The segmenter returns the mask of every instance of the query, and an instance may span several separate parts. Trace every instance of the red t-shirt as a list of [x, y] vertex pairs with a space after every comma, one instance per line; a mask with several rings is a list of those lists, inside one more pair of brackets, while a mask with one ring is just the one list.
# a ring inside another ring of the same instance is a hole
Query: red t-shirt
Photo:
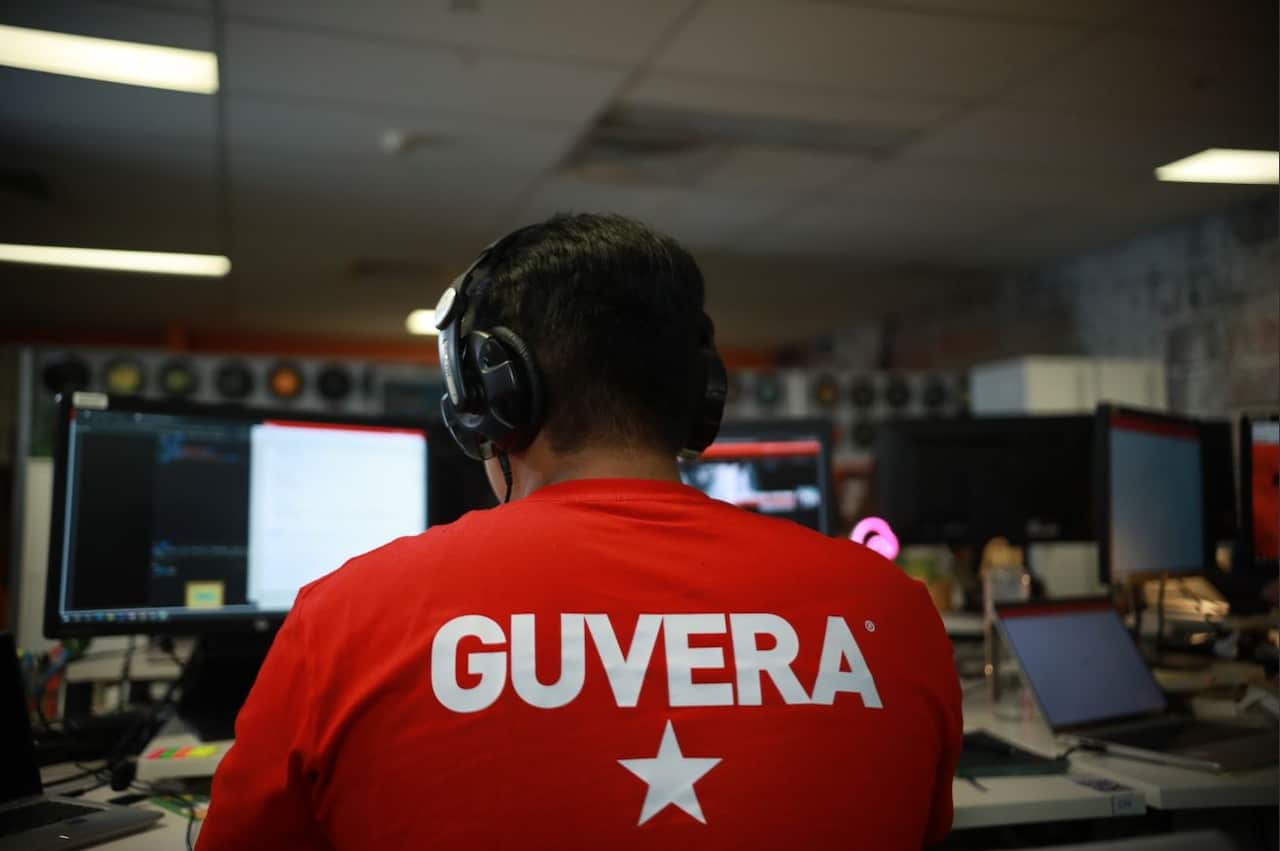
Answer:
[[962, 734], [960, 692], [947, 637], [923, 586], [862, 546], [821, 536], [792, 523], [759, 517], [674, 482], [600, 479], [570, 481], [367, 553], [301, 591], [237, 721], [237, 742], [218, 769], [199, 849], [300, 848], [364, 849], [613, 848], [819, 848], [913, 849], [940, 841], [950, 829], [952, 780]]

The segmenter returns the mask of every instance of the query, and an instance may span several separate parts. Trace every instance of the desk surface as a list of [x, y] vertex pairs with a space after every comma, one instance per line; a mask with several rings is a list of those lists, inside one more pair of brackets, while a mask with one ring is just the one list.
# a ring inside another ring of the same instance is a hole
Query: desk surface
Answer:
[[[1280, 766], [1232, 774], [1214, 774], [1105, 755], [1078, 753], [1071, 756], [1072, 774], [1040, 777], [982, 778], [978, 785], [966, 780], [954, 780], [955, 830], [1011, 825], [1140, 815], [1149, 807], [1157, 809], [1182, 809], [1248, 806], [1275, 806], [1280, 799]], [[965, 705], [966, 730], [985, 729], [1036, 753], [1052, 756], [1063, 751], [1030, 703], [1025, 702], [1018, 718], [992, 712], [981, 689], [970, 693]], [[166, 811], [164, 818], [148, 830], [99, 847], [110, 849], [184, 849], [188, 819]], [[118, 794], [104, 788], [86, 794], [86, 799], [104, 801]], [[46, 782], [76, 769], [56, 766], [46, 770]]]
[[[1248, 806], [1276, 806], [1280, 799], [1280, 766], [1275, 765], [1250, 771], [1220, 774], [1181, 768], [1111, 755], [1080, 752], [1070, 755], [1072, 771], [1108, 779], [1142, 792], [1148, 807], [1165, 810]], [[1065, 749], [1055, 742], [1052, 732], [1039, 716], [1028, 694], [1021, 699], [1021, 713], [1016, 717], [993, 713], [984, 692], [979, 690], [970, 693], [964, 708], [966, 730], [985, 729], [1022, 747], [1046, 756], [1054, 756]]]
[[1141, 815], [1147, 810], [1142, 793], [1099, 778], [1072, 774], [1047, 776], [982, 778], [978, 784], [957, 779], [953, 784], [954, 817], [952, 831], [976, 828], [1063, 821], [1106, 819], [1116, 817]]
[[[1107, 788], [1107, 782], [1087, 777], [1061, 775], [1044, 777], [983, 778], [978, 784], [963, 780], [954, 780], [953, 793], [955, 808], [953, 830], [1037, 823], [1049, 821], [1092, 820], [1142, 814], [1146, 808], [1141, 794], [1122, 787]], [[166, 810], [162, 819], [143, 832], [99, 846], [107, 849], [170, 850], [185, 848], [187, 818]], [[50, 794], [69, 790], [53, 785], [56, 777], [78, 772], [73, 765], [46, 768], [44, 775]], [[121, 794], [104, 787], [84, 794], [87, 800], [104, 801]], [[198, 835], [198, 821], [192, 836]], [[139, 806], [154, 806], [143, 801]]]
[[[1146, 810], [1140, 795], [1120, 790], [1099, 790], [1074, 777], [1056, 776], [1027, 778], [990, 778], [982, 780], [983, 790], [966, 781], [954, 781], [955, 811], [954, 830], [1056, 821], [1108, 818], [1129, 815], [1139, 815]], [[145, 831], [97, 846], [104, 849], [133, 849], [137, 851], [175, 851], [186, 847], [187, 818], [165, 810], [163, 817]], [[86, 800], [105, 801], [120, 794], [104, 787], [84, 794]], [[198, 834], [200, 823], [196, 822], [192, 832], [193, 840]], [[145, 801], [137, 806], [155, 807]], [[49, 792], [56, 794], [58, 789], [54, 786]]]
[[[166, 810], [162, 810], [163, 817], [143, 831], [125, 836], [93, 847], [115, 851], [181, 851], [187, 847], [186, 843], [188, 819]], [[56, 786], [56, 777], [79, 773], [79, 769], [70, 763], [48, 767], [41, 772], [46, 788], [46, 793], [55, 795], [75, 788], [81, 784], [73, 782], [63, 787]], [[86, 792], [82, 799], [97, 802], [105, 802], [124, 793], [111, 790], [108, 786]], [[161, 809], [148, 802], [141, 802], [135, 806], [151, 809]], [[199, 824], [198, 820], [192, 830], [193, 845], [198, 834]]]

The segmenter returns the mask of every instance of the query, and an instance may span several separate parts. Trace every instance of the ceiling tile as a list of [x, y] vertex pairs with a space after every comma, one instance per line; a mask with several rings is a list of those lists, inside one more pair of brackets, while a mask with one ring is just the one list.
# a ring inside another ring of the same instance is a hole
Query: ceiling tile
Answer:
[[0, 221], [5, 222], [4, 239], [11, 242], [145, 250], [204, 252], [218, 249], [213, 149], [176, 148], [157, 153], [153, 159], [117, 160], [109, 152], [75, 149], [41, 148], [6, 145], [0, 148], [0, 162], [20, 164], [21, 170], [42, 181], [49, 191], [47, 197], [10, 191], [0, 193]]
[[233, 152], [232, 163], [236, 231], [306, 242], [337, 244], [349, 253], [358, 250], [346, 246], [359, 240], [386, 239], [426, 257], [452, 256], [451, 240], [460, 235], [490, 236], [499, 215], [538, 174], [538, 169], [507, 164], [469, 170], [422, 168], [410, 162], [340, 155], [298, 157], [249, 150]]
[[738, 78], [846, 89], [853, 91], [976, 98], [988, 95], [1018, 75], [1031, 70], [1078, 35], [1074, 28], [935, 15], [821, 3], [803, 5], [765, 0], [711, 0], [664, 50], [656, 65], [657, 71], [706, 73]]
[[953, 98], [905, 97], [876, 97], [821, 87], [753, 81], [724, 77], [657, 72], [646, 75], [627, 92], [624, 102], [768, 118], [792, 119], [887, 128], [912, 129], [925, 126], [943, 117], [957, 102]]
[[1115, 178], [1103, 172], [1078, 170], [1012, 163], [991, 164], [962, 161], [944, 161], [907, 157], [880, 164], [843, 182], [832, 195], [838, 198], [879, 198], [926, 202], [973, 201], [980, 202], [1045, 205], [1076, 202], [1090, 193], [1115, 189]]
[[8, 142], [99, 151], [105, 148], [124, 161], [153, 156], [159, 147], [213, 146], [216, 102], [207, 96], [109, 83], [0, 67], [0, 125]]
[[671, 200], [650, 216], [650, 225], [695, 249], [708, 247], [717, 248], [731, 244], [737, 234], [757, 226], [777, 214], [783, 208], [783, 202], [774, 200], [727, 198], [700, 192], [689, 192]]
[[780, 219], [740, 237], [738, 246], [747, 253], [782, 254], [810, 254], [851, 257], [864, 261], [910, 264], [935, 263], [946, 259], [950, 250], [1003, 223], [1025, 215], [1026, 209], [1003, 203], [957, 200], [942, 203], [868, 198], [835, 202], [823, 201], [789, 211]]
[[558, 213], [615, 213], [637, 219], [646, 223], [652, 222], [663, 207], [679, 197], [681, 190], [673, 188], [624, 185], [592, 182], [558, 174], [545, 180], [507, 222], [507, 227], [512, 228], [547, 218]]
[[1252, 122], [1274, 128], [1280, 119], [1277, 105], [1280, 101], [1276, 70], [1277, 57], [1274, 39], [1269, 46], [1253, 46], [1234, 40], [1143, 35], [1130, 32], [1113, 32], [1103, 35], [1049, 71], [1034, 78], [1001, 100], [1002, 104], [1022, 110], [1064, 112], [1076, 115], [1167, 118], [1187, 122]]
[[750, 146], [735, 150], [726, 157], [719, 166], [705, 175], [698, 185], [699, 190], [721, 195], [766, 198], [796, 198], [834, 185], [851, 174], [866, 169], [870, 162], [863, 158], [785, 149]]
[[800, 0], [800, 2], [833, 2], [845, 5], [885, 6], [920, 12], [985, 17], [992, 17], [1081, 24], [1093, 24], [1106, 21], [1120, 14], [1119, 6], [1114, 0], [872, 0]]
[[126, 4], [68, 0], [52, 3], [41, 0], [5, 0], [1, 21], [5, 24], [103, 38], [107, 38], [198, 50], [213, 50], [213, 18], [207, 9], [167, 9], [145, 8]]
[[1278, 7], [1274, 0], [1218, 0], [1208, 3], [1203, 0], [1129, 0], [1122, 4], [1115, 4], [1123, 10], [1117, 21], [1119, 27], [1139, 32], [1168, 33], [1197, 36], [1226, 36], [1269, 44], [1275, 56]]
[[1084, 252], [1095, 250], [1186, 219], [1221, 211], [1259, 195], [1259, 187], [1197, 184], [1172, 184], [1149, 180], [1083, 196], [1073, 203], [1040, 207], [1015, 220], [1009, 221], [956, 249], [952, 256], [955, 261], [994, 266], [1011, 266], [1043, 264]]
[[1276, 129], [1204, 124], [1117, 116], [1102, 118], [1051, 112], [1030, 112], [985, 107], [921, 137], [903, 152], [907, 156], [928, 159], [964, 160], [991, 163], [1019, 163], [1068, 170], [1093, 170], [1136, 179], [1150, 175], [1155, 167], [1209, 147], [1269, 148], [1275, 145]]
[[648, 0], [640, 4], [629, 0], [541, 0], [535, 4], [522, 0], [485, 0], [477, 3], [419, 2], [415, 0], [365, 0], [359, 3], [305, 0], [275, 0], [267, 5], [257, 0], [227, 0], [226, 9], [235, 20], [279, 22], [299, 29], [329, 29], [439, 45], [456, 45], [625, 66], [633, 65], [644, 57], [687, 5], [686, 0]]
[[263, 93], [324, 100], [387, 105], [534, 120], [584, 122], [602, 108], [622, 82], [625, 72], [449, 48], [409, 47], [347, 37], [303, 33], [233, 22], [228, 28], [228, 54], [224, 77], [231, 94]]
[[[511, 165], [547, 168], [556, 165], [572, 146], [578, 134], [575, 124], [521, 123], [490, 117], [377, 106], [356, 110], [339, 106], [266, 96], [241, 95], [229, 97], [228, 120], [233, 147], [291, 156], [334, 155], [398, 163], [399, 167], [417, 169], [481, 170]], [[392, 130], [422, 135], [424, 143], [392, 154], [383, 148], [383, 135]]]

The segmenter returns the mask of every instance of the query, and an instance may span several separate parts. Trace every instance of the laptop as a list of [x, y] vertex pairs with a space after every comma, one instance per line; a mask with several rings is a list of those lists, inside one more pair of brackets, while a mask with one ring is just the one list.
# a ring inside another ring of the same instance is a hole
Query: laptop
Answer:
[[1084, 599], [1051, 602], [996, 605], [997, 623], [1039, 705], [1043, 717], [1056, 736], [1069, 745], [1189, 768], [1214, 771], [1237, 771], [1275, 763], [1280, 746], [1280, 735], [1274, 727], [1261, 728], [1227, 723], [1197, 721], [1172, 715], [1162, 692], [1109, 599]]
[[35, 759], [34, 742], [12, 635], [0, 632], [0, 753], [5, 755], [0, 761], [0, 851], [34, 851], [81, 848], [141, 830], [160, 819], [163, 814], [158, 811], [95, 803], [43, 794], [39, 772]]

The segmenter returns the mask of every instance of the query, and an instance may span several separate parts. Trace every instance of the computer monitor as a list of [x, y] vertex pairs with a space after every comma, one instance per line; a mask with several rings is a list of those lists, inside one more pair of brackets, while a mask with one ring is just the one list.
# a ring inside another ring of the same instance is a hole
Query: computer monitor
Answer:
[[875, 448], [874, 511], [889, 522], [903, 545], [940, 544], [968, 544], [980, 546], [998, 535], [1016, 542], [1092, 540], [1094, 534], [1090, 469], [1094, 426], [1092, 416], [1031, 416], [890, 422], [880, 429]]
[[1204, 420], [1200, 421], [1204, 477], [1204, 502], [1207, 526], [1211, 544], [1232, 543], [1238, 539], [1239, 527], [1237, 516], [1237, 471], [1238, 467], [1234, 446], [1234, 425], [1230, 420]]
[[1094, 481], [1098, 511], [1100, 580], [1105, 583], [1137, 576], [1200, 573], [1212, 562], [1213, 543], [1205, 507], [1205, 461], [1199, 421], [1191, 419], [1103, 405], [1098, 408]]
[[1240, 495], [1241, 513], [1240, 532], [1241, 564], [1247, 569], [1269, 569], [1273, 575], [1280, 558], [1280, 416], [1242, 418], [1240, 430]]
[[268, 631], [288, 613], [299, 587], [341, 566], [346, 560], [402, 536], [424, 532], [430, 518], [428, 428], [422, 424], [294, 413], [278, 415], [228, 407], [156, 402], [78, 392], [62, 402], [55, 474], [45, 631], [51, 637], [120, 633], [198, 633], [227, 630]]
[[712, 497], [764, 515], [789, 519], [825, 534], [830, 534], [833, 526], [831, 499], [831, 447], [832, 423], [824, 420], [772, 420], [772, 421], [724, 423], [715, 442], [696, 459], [680, 461], [680, 475], [685, 484], [695, 487]]

